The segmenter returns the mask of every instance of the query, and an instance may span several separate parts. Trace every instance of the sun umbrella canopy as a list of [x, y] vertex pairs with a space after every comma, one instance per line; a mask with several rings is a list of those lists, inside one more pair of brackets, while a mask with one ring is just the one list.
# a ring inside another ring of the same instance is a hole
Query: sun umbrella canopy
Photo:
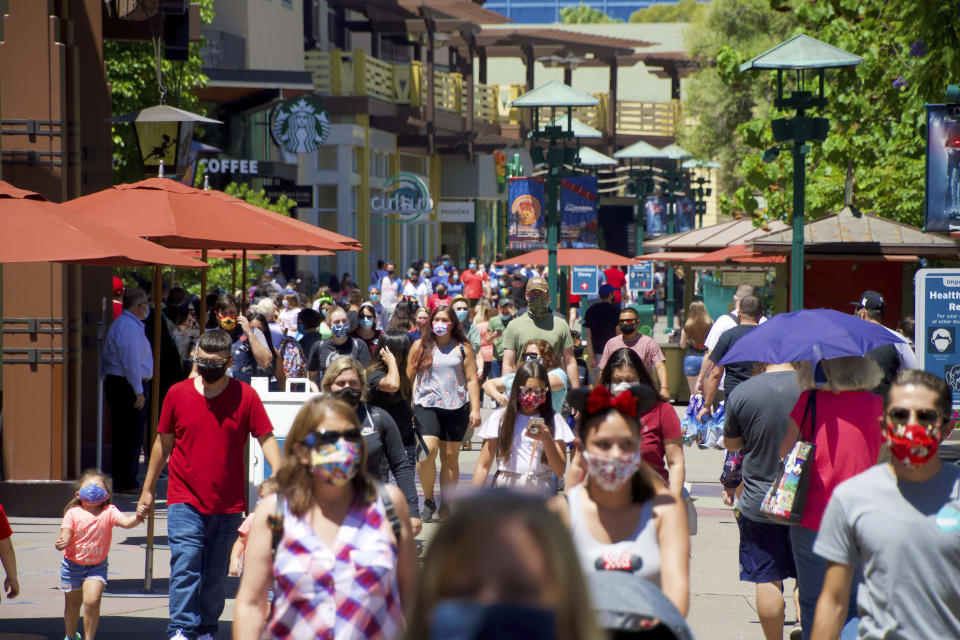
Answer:
[[[558, 249], [557, 254], [558, 266], [613, 265], [629, 265], [635, 262], [633, 258], [597, 249]], [[548, 260], [548, 253], [546, 249], [540, 249], [496, 262], [495, 265], [514, 265], [523, 264], [546, 265]]]
[[736, 342], [718, 364], [723, 365], [734, 362], [753, 361], [775, 364], [810, 360], [815, 366], [820, 360], [849, 356], [863, 356], [870, 350], [881, 345], [907, 342], [904, 338], [880, 325], [865, 321], [850, 314], [828, 309], [812, 309], [780, 314], [747, 333]]
[[198, 189], [164, 178], [152, 178], [135, 183], [120, 185], [66, 202], [63, 206], [86, 217], [115, 226], [126, 233], [151, 239], [170, 248], [276, 250], [282, 249], [345, 250], [341, 243], [319, 237], [309, 237], [286, 223], [287, 217], [260, 208], [239, 206], [224, 194]]
[[24, 262], [64, 262], [121, 266], [128, 265], [160, 264], [184, 268], [206, 268], [206, 264], [70, 211], [59, 205], [48, 201], [40, 194], [16, 188], [6, 182], [0, 182], [0, 263]]

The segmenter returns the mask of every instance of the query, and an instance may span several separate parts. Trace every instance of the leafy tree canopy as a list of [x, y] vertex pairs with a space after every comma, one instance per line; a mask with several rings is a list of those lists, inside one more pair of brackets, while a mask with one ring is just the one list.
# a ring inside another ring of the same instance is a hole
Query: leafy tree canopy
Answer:
[[643, 9], [638, 10], [630, 15], [629, 22], [636, 23], [693, 22], [707, 7], [706, 3], [695, 0], [681, 0], [673, 4], [662, 3], [655, 4]]
[[773, 163], [763, 164], [760, 152], [774, 145], [769, 121], [794, 114], [774, 110], [771, 103], [776, 94], [775, 72], [738, 72], [738, 65], [795, 33], [804, 33], [863, 57], [863, 64], [854, 68], [826, 72], [827, 106], [822, 114], [830, 119], [830, 132], [824, 144], [814, 143], [807, 159], [806, 214], [815, 217], [844, 206], [844, 186], [854, 186], [855, 206], [913, 225], [923, 224], [925, 129], [925, 103], [943, 102], [944, 85], [960, 78], [960, 32], [951, 5], [933, 0], [890, 2], [883, 0], [832, 0], [812, 3], [801, 0], [715, 0], [707, 11], [688, 31], [690, 53], [712, 56], [717, 66], [697, 73], [688, 87], [687, 114], [699, 120], [681, 141], [699, 155], [717, 158], [723, 165], [721, 207], [723, 212], [789, 220], [792, 216], [792, 158], [784, 152]]
[[[106, 40], [104, 44], [104, 59], [108, 81], [111, 85], [114, 117], [159, 104], [160, 100], [160, 91], [157, 80], [156, 55], [153, 42], [141, 42]], [[206, 42], [198, 42], [189, 44], [189, 59], [185, 62], [161, 61], [163, 82], [167, 89], [166, 104], [204, 115], [194, 89], [205, 86], [208, 79], [202, 72], [202, 61], [199, 53]], [[112, 124], [114, 180], [116, 184], [137, 181], [143, 178], [142, 166], [132, 125], [128, 123]], [[200, 0], [201, 8], [200, 12], [203, 25], [212, 22], [214, 15], [214, 0]]]
[[622, 23], [622, 20], [612, 18], [598, 9], [585, 5], [581, 2], [578, 6], [563, 7], [560, 10], [561, 23], [568, 24], [612, 23]]

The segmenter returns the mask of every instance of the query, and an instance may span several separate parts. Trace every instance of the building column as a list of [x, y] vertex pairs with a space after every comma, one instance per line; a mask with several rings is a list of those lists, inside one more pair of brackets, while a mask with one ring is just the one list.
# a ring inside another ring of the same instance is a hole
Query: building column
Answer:
[[617, 132], [618, 86], [618, 62], [616, 57], [610, 58], [609, 77], [608, 105], [607, 114], [608, 118], [607, 127], [608, 141], [609, 139], [608, 152], [612, 155], [617, 149]]
[[355, 277], [357, 282], [368, 282], [370, 275], [369, 254], [370, 232], [370, 201], [371, 197], [370, 188], [370, 114], [360, 114], [356, 116], [356, 123], [364, 128], [364, 147], [358, 150], [358, 171], [360, 175], [360, 183], [357, 207], [357, 239], [363, 246], [365, 250], [358, 252]]

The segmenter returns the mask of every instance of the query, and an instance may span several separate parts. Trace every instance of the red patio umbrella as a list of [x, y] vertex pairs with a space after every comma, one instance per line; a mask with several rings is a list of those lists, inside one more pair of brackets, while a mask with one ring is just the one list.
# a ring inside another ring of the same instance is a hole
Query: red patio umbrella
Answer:
[[[636, 263], [633, 258], [598, 249], [558, 249], [557, 254], [558, 266], [619, 265], [628, 265]], [[548, 260], [548, 253], [546, 249], [539, 249], [493, 263], [499, 266], [523, 264], [546, 265]]]
[[0, 180], [0, 262], [63, 262], [122, 266], [129, 265], [162, 264], [185, 268], [207, 268], [206, 264], [138, 237], [122, 232], [111, 226], [73, 213], [60, 205], [48, 201], [40, 194], [17, 188], [6, 182]]

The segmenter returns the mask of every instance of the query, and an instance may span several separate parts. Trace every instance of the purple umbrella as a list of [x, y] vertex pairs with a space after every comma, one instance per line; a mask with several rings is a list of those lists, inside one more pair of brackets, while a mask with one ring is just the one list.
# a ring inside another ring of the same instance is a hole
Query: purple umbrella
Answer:
[[875, 347], [886, 344], [907, 343], [905, 338], [880, 325], [834, 310], [821, 308], [780, 314], [742, 336], [729, 350], [718, 364], [723, 365], [734, 362], [751, 361], [771, 363], [775, 364], [799, 361], [811, 361], [815, 367], [820, 360], [849, 356], [862, 356]]

